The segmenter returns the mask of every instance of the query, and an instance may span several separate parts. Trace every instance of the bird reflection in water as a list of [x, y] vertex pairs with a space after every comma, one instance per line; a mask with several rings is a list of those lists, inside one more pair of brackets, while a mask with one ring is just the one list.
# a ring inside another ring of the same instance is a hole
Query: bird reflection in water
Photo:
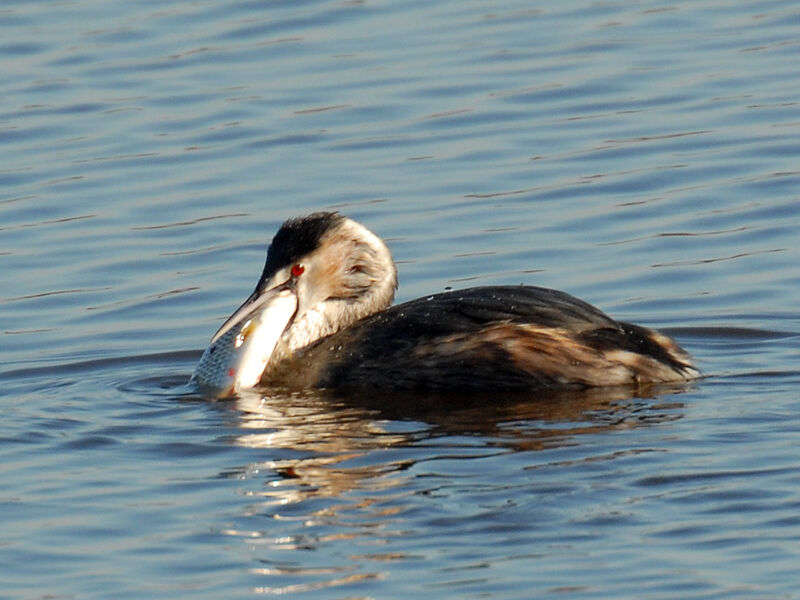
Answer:
[[[239, 475], [252, 502], [225, 534], [241, 539], [261, 558], [253, 573], [266, 578], [260, 591], [269, 595], [310, 592], [383, 578], [381, 563], [425, 558], [395, 551], [392, 539], [428, 535], [419, 529], [420, 498], [447, 493], [448, 486], [460, 485], [448, 470], [449, 460], [457, 460], [461, 471], [472, 463], [481, 474], [488, 466], [478, 461], [504, 455], [528, 453], [532, 458], [524, 461], [523, 470], [546, 465], [557, 466], [562, 459], [537, 452], [569, 447], [570, 462], [596, 460], [597, 456], [575, 458], [583, 436], [638, 427], [681, 418], [684, 405], [673, 395], [686, 390], [689, 384], [652, 387], [634, 394], [630, 387], [577, 390], [534, 394], [462, 395], [387, 393], [337, 395], [327, 392], [241, 393], [234, 404], [242, 428], [234, 443], [263, 452], [264, 461], [244, 466]], [[324, 548], [328, 562], [321, 571], [315, 561], [291, 551], [310, 551]], [[511, 474], [517, 485], [526, 485], [517, 460]]]
[[[265, 494], [281, 504], [300, 501], [309, 496], [336, 496], [369, 483], [372, 488], [390, 487], [400, 482], [388, 476], [409, 470], [420, 454], [415, 448], [424, 447], [432, 440], [441, 440], [447, 436], [470, 437], [476, 441], [469, 449], [478, 457], [490, 453], [529, 451], [579, 443], [579, 436], [664, 422], [680, 418], [683, 404], [669, 399], [670, 395], [684, 391], [689, 384], [669, 384], [651, 388], [650, 395], [634, 394], [629, 387], [555, 391], [534, 395], [506, 393], [500, 400], [476, 394], [447, 395], [435, 394], [387, 393], [340, 396], [321, 392], [295, 392], [265, 396], [255, 393], [241, 393], [235, 404], [240, 415], [242, 432], [235, 442], [246, 447], [299, 452], [301, 457], [272, 458], [258, 467], [277, 476]], [[380, 451], [407, 447], [406, 459], [394, 453], [389, 460]], [[440, 442], [436, 448], [446, 459], [449, 446]], [[426, 447], [425, 460], [438, 458], [429, 454]]]

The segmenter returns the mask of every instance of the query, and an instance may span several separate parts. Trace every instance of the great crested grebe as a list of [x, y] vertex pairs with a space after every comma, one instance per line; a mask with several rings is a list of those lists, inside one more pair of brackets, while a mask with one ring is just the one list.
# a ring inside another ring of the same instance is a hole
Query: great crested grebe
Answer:
[[529, 389], [650, 384], [687, 381], [700, 376], [687, 353], [670, 338], [646, 327], [613, 320], [598, 309], [563, 292], [532, 286], [491, 286], [439, 293], [390, 307], [397, 284], [396, 269], [386, 243], [362, 225], [335, 212], [320, 212], [286, 221], [273, 238], [262, 274], [254, 291], [214, 334], [190, 381], [207, 394], [223, 397], [256, 387], [464, 390]]

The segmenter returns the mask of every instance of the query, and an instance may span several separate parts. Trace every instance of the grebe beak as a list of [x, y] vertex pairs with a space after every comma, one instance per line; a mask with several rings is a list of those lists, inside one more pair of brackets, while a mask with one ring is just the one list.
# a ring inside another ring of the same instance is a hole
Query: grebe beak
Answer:
[[[280, 293], [285, 291], [289, 291], [297, 297], [297, 293], [293, 279], [289, 278], [287, 281], [267, 287], [259, 285], [254, 291], [232, 315], [228, 318], [214, 335], [211, 340], [210, 345], [212, 345], [227, 332], [238, 324], [246, 322], [251, 317], [257, 313], [261, 307], [267, 304]], [[280, 318], [286, 321], [280, 329], [284, 330], [288, 327], [295, 315], [291, 315], [287, 320], [285, 316]], [[269, 313], [261, 316], [262, 322], [268, 322], [270, 319]], [[274, 326], [280, 326], [277, 322]]]

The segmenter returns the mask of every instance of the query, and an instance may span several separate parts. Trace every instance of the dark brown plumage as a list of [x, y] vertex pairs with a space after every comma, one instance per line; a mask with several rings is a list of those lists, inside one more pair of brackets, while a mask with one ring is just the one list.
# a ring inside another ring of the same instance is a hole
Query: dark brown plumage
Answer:
[[364, 319], [297, 352], [292, 359], [265, 372], [264, 383], [339, 388], [445, 389], [521, 389], [673, 382], [698, 377], [687, 354], [669, 338], [644, 327], [615, 321], [594, 307], [563, 292], [531, 286], [497, 286], [447, 292], [396, 305]]

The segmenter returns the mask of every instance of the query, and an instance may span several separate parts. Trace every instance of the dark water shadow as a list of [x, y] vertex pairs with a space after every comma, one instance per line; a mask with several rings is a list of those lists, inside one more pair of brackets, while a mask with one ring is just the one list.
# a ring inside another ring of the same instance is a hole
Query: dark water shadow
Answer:
[[[345, 395], [340, 394], [330, 395], [337, 403], [367, 411], [384, 420], [425, 422], [436, 434], [475, 435], [492, 435], [503, 430], [502, 425], [509, 422], [530, 421], [538, 423], [543, 427], [552, 424], [580, 423], [603, 427], [627, 420], [632, 411], [637, 413], [646, 406], [653, 408], [652, 401], [663, 396], [669, 396], [689, 390], [692, 384], [654, 386], [535, 390], [531, 391], [441, 392], [432, 393], [412, 392], [362, 392]], [[652, 416], [646, 420], [642, 414], [643, 422], [652, 420]]]
[[617, 388], [542, 392], [534, 394], [437, 394], [379, 393], [367, 394], [295, 393], [245, 394], [225, 406], [238, 413], [240, 432], [233, 441], [236, 445], [265, 450], [265, 460], [258, 469], [277, 475], [283, 484], [272, 483], [269, 493], [276, 501], [296, 503], [307, 496], [331, 497], [356, 488], [391, 486], [396, 479], [386, 476], [406, 470], [418, 462], [453, 456], [472, 457], [541, 450], [560, 446], [580, 444], [581, 436], [668, 422], [682, 417], [685, 409], [678, 395], [691, 389], [691, 384], [647, 389]]

